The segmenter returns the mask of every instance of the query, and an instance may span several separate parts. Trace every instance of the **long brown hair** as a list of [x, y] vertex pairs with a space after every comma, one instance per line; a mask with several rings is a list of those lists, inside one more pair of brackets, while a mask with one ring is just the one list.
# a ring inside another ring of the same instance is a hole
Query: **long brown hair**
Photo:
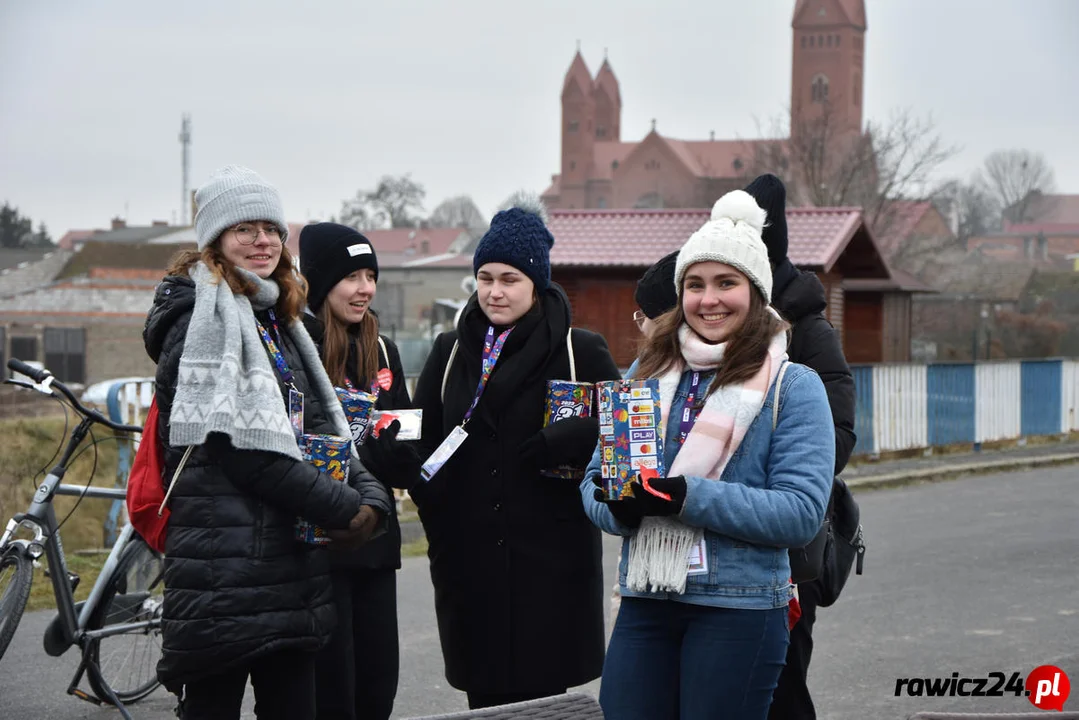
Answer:
[[[788, 328], [788, 324], [769, 311], [763, 297], [756, 289], [751, 288], [749, 309], [742, 325], [727, 342], [724, 358], [704, 399], [718, 388], [747, 380], [755, 375], [763, 364], [773, 337]], [[679, 301], [675, 308], [655, 320], [652, 333], [641, 340], [640, 359], [636, 377], [641, 378], [655, 377], [673, 367], [682, 357], [678, 331], [686, 321], [680, 292]]]
[[[206, 264], [217, 281], [224, 280], [235, 294], [242, 294], [250, 297], [257, 293], [257, 285], [240, 275], [235, 265], [224, 257], [220, 249], [219, 241], [215, 241], [201, 251], [184, 251], [174, 256], [167, 270], [168, 275], [188, 275], [192, 266], [200, 260]], [[274, 309], [279, 316], [290, 321], [299, 319], [303, 312], [306, 304], [307, 283], [295, 270], [293, 259], [287, 247], [282, 242], [280, 259], [271, 276], [280, 289], [279, 297]]]
[[324, 334], [322, 348], [322, 361], [330, 379], [336, 386], [344, 386], [348, 370], [347, 364], [351, 342], [355, 345], [357, 361], [352, 373], [357, 382], [358, 389], [366, 391], [377, 375], [379, 368], [378, 341], [378, 320], [369, 309], [360, 322], [358, 332], [349, 332], [349, 326], [337, 319], [332, 313], [329, 303], [324, 301], [317, 314], [324, 328]]

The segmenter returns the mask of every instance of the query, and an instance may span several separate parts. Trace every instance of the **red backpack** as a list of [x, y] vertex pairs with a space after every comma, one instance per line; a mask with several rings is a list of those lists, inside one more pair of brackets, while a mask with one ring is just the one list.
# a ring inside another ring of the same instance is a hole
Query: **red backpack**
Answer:
[[[152, 549], [163, 553], [170, 511], [166, 505], [167, 495], [162, 478], [165, 461], [165, 453], [158, 440], [158, 407], [155, 395], [151, 403], [143, 426], [142, 439], [134, 458], [128, 480], [126, 501], [129, 518], [133, 527]], [[188, 447], [174, 475], [170, 486], [175, 483], [194, 446]]]

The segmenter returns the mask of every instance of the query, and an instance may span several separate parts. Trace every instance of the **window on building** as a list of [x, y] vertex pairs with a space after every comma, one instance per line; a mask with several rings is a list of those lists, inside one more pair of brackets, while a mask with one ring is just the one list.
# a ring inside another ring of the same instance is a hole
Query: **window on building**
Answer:
[[827, 42], [826, 40], [827, 47], [832, 47], [833, 43], [833, 36], [828, 34], [827, 38]]
[[567, 126], [567, 131], [571, 133], [577, 132], [579, 128], [579, 121], [570, 121]]
[[606, 128], [601, 126], [597, 126], [596, 133], [596, 138], [604, 138], [606, 135]]
[[81, 328], [46, 328], [44, 332], [45, 366], [63, 382], [85, 383], [86, 379], [85, 367], [86, 351], [85, 330]]
[[853, 78], [853, 100], [856, 107], [860, 107], [862, 100], [862, 87], [861, 76], [859, 72], [855, 72]]
[[13, 336], [11, 339], [10, 357], [29, 362], [36, 362], [40, 361], [38, 350], [38, 338], [31, 336]]
[[829, 83], [827, 77], [823, 75], [816, 75], [812, 81], [811, 88], [811, 98], [813, 103], [823, 103], [827, 101], [829, 93]]
[[801, 39], [801, 46], [804, 50], [807, 46], [807, 40], [806, 36], [802, 36]]
[[570, 164], [570, 171], [575, 170], [576, 166], [576, 165], [575, 161], [571, 161]]
[[818, 47], [822, 48], [825, 46], [824, 41], [824, 36], [822, 35], [818, 35], [817, 37], [817, 41]]
[[841, 36], [837, 35], [835, 37], [835, 46], [838, 48], [840, 46]]
[[607, 203], [606, 198], [600, 196], [597, 200], [597, 208], [601, 209], [605, 209], [607, 207]]
[[815, 45], [815, 40], [814, 36], [809, 36], [809, 47], [814, 49]]
[[612, 160], [611, 166], [612, 170], [617, 170], [619, 166], [619, 162], [618, 160], [614, 160], [613, 162]]
[[744, 165], [743, 161], [740, 158], [736, 158], [733, 162], [733, 167], [735, 171], [740, 171], [743, 169]]

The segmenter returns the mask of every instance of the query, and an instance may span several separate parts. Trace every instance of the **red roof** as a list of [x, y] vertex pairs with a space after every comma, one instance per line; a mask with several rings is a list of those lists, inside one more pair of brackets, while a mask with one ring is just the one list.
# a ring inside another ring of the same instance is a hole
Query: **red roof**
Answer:
[[[866, 19], [864, 0], [839, 0], [840, 7], [850, 24], [860, 28], [865, 29], [867, 24]], [[800, 14], [810, 5], [810, 0], [798, 0], [793, 15], [793, 22], [798, 23]], [[822, 22], [829, 24], [835, 24], [836, 19], [828, 18]], [[802, 19], [803, 22], [814, 20], [813, 16], [809, 16]]]
[[1034, 228], [1035, 233], [1041, 226], [1079, 225], [1079, 195], [1064, 195], [1036, 193], [1030, 198], [1024, 213], [1024, 224], [1016, 226], [1010, 226], [1006, 223], [1004, 230], [1013, 230], [1017, 227]]
[[[411, 251], [420, 254], [432, 256], [446, 253], [454, 241], [458, 239], [466, 230], [459, 228], [401, 228], [386, 230], [368, 230], [362, 232], [371, 242], [377, 253], [403, 253]], [[427, 245], [426, 252], [423, 252], [425, 241]]]
[[[647, 267], [668, 253], [680, 248], [692, 234], [708, 220], [711, 211], [699, 209], [618, 210], [551, 210], [549, 227], [556, 241], [551, 253], [551, 264], [561, 266], [606, 266]], [[830, 270], [863, 222], [859, 208], [792, 208], [787, 211], [790, 259], [795, 265]]]

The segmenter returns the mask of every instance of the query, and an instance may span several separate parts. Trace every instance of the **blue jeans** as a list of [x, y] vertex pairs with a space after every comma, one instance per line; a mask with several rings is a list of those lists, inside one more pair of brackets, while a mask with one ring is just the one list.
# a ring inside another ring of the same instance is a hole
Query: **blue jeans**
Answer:
[[751, 610], [708, 607], [671, 601], [623, 597], [603, 668], [599, 702], [608, 720], [765, 720], [784, 661], [789, 641], [786, 607], [768, 610]]

